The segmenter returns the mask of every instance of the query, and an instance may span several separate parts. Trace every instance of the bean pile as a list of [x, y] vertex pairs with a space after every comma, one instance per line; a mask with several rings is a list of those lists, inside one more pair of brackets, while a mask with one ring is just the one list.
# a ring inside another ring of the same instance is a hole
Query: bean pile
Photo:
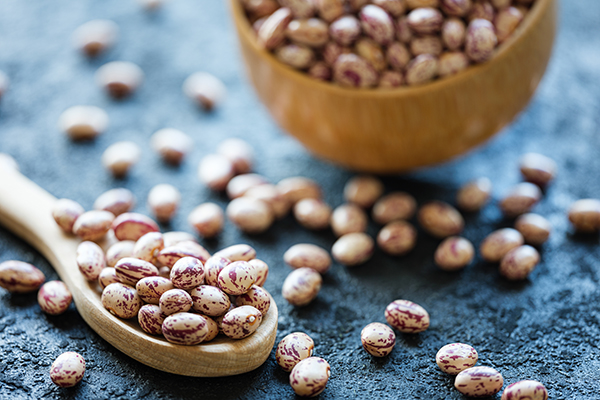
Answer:
[[484, 63], [492, 57], [496, 48], [510, 37], [525, 17], [534, 0], [296, 0], [240, 0], [246, 12], [259, 44], [273, 53], [278, 60], [319, 80], [330, 81], [345, 87], [364, 88], [392, 88], [404, 85], [417, 85], [453, 75], [467, 68], [471, 64]]

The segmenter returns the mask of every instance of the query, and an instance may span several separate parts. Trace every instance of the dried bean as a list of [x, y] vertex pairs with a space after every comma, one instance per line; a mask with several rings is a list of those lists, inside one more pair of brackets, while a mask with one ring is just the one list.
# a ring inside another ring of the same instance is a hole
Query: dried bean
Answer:
[[43, 312], [52, 315], [58, 315], [64, 313], [68, 308], [72, 301], [72, 294], [64, 283], [55, 279], [54, 281], [49, 281], [42, 285], [37, 295], [38, 303]]
[[276, 218], [280, 219], [287, 215], [291, 206], [286, 196], [282, 195], [276, 186], [271, 184], [265, 184], [257, 186], [251, 188], [245, 193], [243, 197], [247, 197], [255, 199], [261, 200], [268, 204]]
[[320, 47], [326, 44], [329, 39], [329, 26], [323, 20], [316, 18], [310, 18], [308, 19], [292, 20], [288, 25], [285, 31], [285, 34], [292, 42], [311, 47]]
[[517, 218], [515, 222], [515, 227], [523, 236], [526, 243], [533, 245], [540, 245], [547, 241], [552, 229], [550, 222], [545, 218], [537, 214], [530, 213], [528, 214], [524, 214]]
[[533, 206], [539, 202], [542, 196], [542, 193], [538, 186], [528, 182], [522, 182], [513, 187], [506, 197], [503, 198], [500, 203], [500, 207], [503, 213], [508, 217], [514, 217], [529, 212]]
[[218, 275], [218, 283], [220, 288], [225, 292], [231, 295], [240, 295], [248, 291], [255, 282], [256, 280], [256, 274], [253, 266], [245, 261], [235, 261], [225, 266]]
[[344, 198], [349, 202], [364, 208], [369, 208], [382, 196], [384, 189], [383, 183], [378, 179], [372, 176], [362, 175], [363, 176], [358, 176], [351, 179], [347, 182], [344, 188]]
[[495, 12], [494, 8], [490, 2], [486, 0], [479, 0], [474, 3], [470, 12], [469, 11], [468, 20], [471, 21], [478, 19], [483, 19], [489, 21], [493, 21], [495, 16]]
[[159, 228], [155, 221], [143, 214], [127, 212], [129, 213], [124, 213], [115, 218], [112, 224], [112, 228], [114, 231], [116, 237], [120, 240], [131, 240], [136, 241], [149, 232], [158, 232]]
[[503, 378], [501, 374], [493, 368], [480, 366], [482, 367], [474, 367], [464, 370], [457, 375], [454, 385], [459, 392], [467, 396], [474, 397], [486, 397], [493, 396], [501, 390], [503, 385]]
[[555, 178], [557, 170], [557, 165], [555, 161], [548, 157], [537, 153], [527, 153], [521, 157], [520, 164], [520, 171], [526, 181], [530, 182], [542, 187], [546, 186], [551, 181]]
[[413, 34], [408, 24], [408, 19], [405, 15], [401, 17], [396, 20], [396, 37], [399, 42], [404, 43], [409, 43], [413, 36]]
[[309, 198], [316, 199], [321, 199], [322, 195], [320, 186], [313, 180], [305, 177], [291, 177], [281, 180], [277, 185], [277, 186], [281, 194], [286, 197], [291, 204], [296, 204], [298, 201]]
[[254, 307], [245, 305], [233, 309], [226, 314], [225, 315], [222, 320], [222, 329], [224, 334], [231, 339], [242, 339], [251, 335], [258, 329], [262, 321], [262, 313]]
[[362, 28], [365, 34], [378, 43], [382, 45], [385, 45], [393, 41], [395, 31], [393, 22], [389, 14], [380, 7], [370, 4], [362, 8], [359, 14]]
[[97, 70], [96, 75], [97, 84], [101, 87], [112, 97], [116, 99], [121, 99], [129, 96], [138, 89], [144, 79], [144, 74], [140, 67], [130, 62], [116, 61], [105, 64]]
[[219, 191], [225, 190], [232, 179], [234, 177], [235, 171], [233, 163], [225, 156], [217, 154], [209, 154], [202, 158], [198, 168], [198, 174], [200, 181], [212, 190]]
[[242, 3], [248, 13], [257, 18], [265, 17], [271, 14], [275, 11], [280, 7], [276, 0], [242, 0]]
[[119, 260], [126, 257], [132, 257], [136, 242], [127, 240], [125, 241], [120, 241], [109, 247], [106, 253], [106, 263], [108, 267], [114, 267]]
[[169, 279], [159, 276], [151, 276], [140, 279], [135, 285], [138, 296], [145, 302], [148, 303], [158, 305], [161, 297], [164, 293], [174, 288], [173, 283]]
[[210, 341], [216, 338], [219, 333], [219, 325], [211, 318], [205, 315], [201, 316], [206, 320], [208, 332], [206, 336], [203, 341], [206, 342]]
[[422, 206], [418, 213], [418, 219], [421, 227], [434, 237], [443, 238], [450, 236], [459, 234], [464, 229], [464, 220], [460, 213], [453, 207], [445, 202], [437, 201], [432, 201]]
[[266, 290], [259, 286], [253, 285], [245, 294], [239, 295], [236, 299], [236, 306], [252, 306], [261, 312], [262, 315], [265, 315], [268, 311], [270, 307], [270, 297]]
[[288, 25], [293, 17], [290, 9], [285, 7], [277, 10], [267, 18], [260, 28], [257, 34], [259, 43], [267, 49], [273, 49], [280, 45], [285, 39], [285, 32]]
[[331, 265], [331, 258], [326, 250], [318, 246], [311, 244], [296, 244], [289, 248], [284, 254], [283, 258], [286, 264], [295, 269], [306, 267], [314, 270], [322, 274], [326, 273], [329, 269]]
[[411, 251], [415, 247], [417, 238], [417, 232], [413, 225], [405, 221], [398, 220], [390, 223], [384, 226], [380, 231], [377, 237], [377, 244], [383, 251], [391, 255], [396, 256], [403, 255]]
[[410, 61], [406, 68], [406, 73], [405, 78], [408, 85], [417, 85], [426, 83], [432, 80], [438, 75], [439, 65], [438, 59], [434, 56], [430, 54], [421, 54]]
[[72, 40], [74, 47], [88, 57], [96, 57], [107, 50], [115, 44], [118, 38], [119, 30], [118, 26], [114, 21], [99, 19], [95, 19], [87, 22], [79, 26], [72, 34]]
[[498, 12], [494, 20], [494, 25], [496, 29], [496, 33], [499, 43], [504, 42], [507, 38], [511, 36], [515, 30], [519, 25], [525, 16], [517, 8], [513, 7], [509, 7]]
[[115, 266], [116, 275], [122, 283], [132, 286], [135, 286], [138, 281], [143, 278], [153, 276], [158, 276], [158, 270], [154, 265], [149, 262], [135, 258], [129, 257], [119, 260]]
[[176, 262], [171, 269], [170, 276], [171, 281], [176, 288], [187, 290], [192, 289], [204, 283], [204, 279], [205, 271], [202, 262], [196, 258], [190, 257], [183, 257]]
[[159, 222], [165, 223], [169, 222], [173, 217], [177, 210], [181, 199], [181, 195], [178, 189], [169, 184], [159, 184], [152, 188], [149, 193], [147, 202], [149, 207]]
[[344, 204], [338, 207], [332, 212], [330, 223], [332, 229], [335, 235], [339, 237], [351, 233], [362, 232], [366, 231], [368, 220], [366, 213], [359, 207], [353, 204]]
[[159, 300], [159, 305], [162, 313], [166, 315], [171, 315], [177, 313], [187, 312], [191, 309], [193, 301], [189, 293], [184, 290], [180, 289], [172, 289], [167, 291], [162, 294]]
[[270, 227], [274, 220], [274, 215], [267, 203], [261, 200], [245, 197], [233, 199], [227, 206], [226, 213], [229, 218], [238, 228], [247, 233], [254, 234], [262, 233]]
[[355, 266], [363, 263], [367, 261], [372, 257], [374, 250], [374, 240], [368, 235], [359, 231], [359, 233], [351, 233], [341, 236], [334, 244], [331, 251], [334, 259], [340, 263], [347, 266]]
[[192, 241], [183, 241], [169, 247], [166, 247], [158, 254], [157, 259], [159, 263], [170, 268], [180, 259], [183, 257], [193, 257], [198, 259], [204, 263], [210, 258], [210, 255], [206, 249], [197, 243]]
[[487, 177], [482, 177], [468, 183], [459, 190], [456, 200], [458, 207], [465, 211], [472, 212], [480, 210], [489, 200], [491, 194], [492, 186], [491, 182]]
[[123, 188], [117, 188], [106, 191], [96, 198], [93, 207], [96, 210], [101, 210], [110, 212], [117, 216], [130, 211], [135, 206], [135, 197], [129, 189]]
[[103, 250], [95, 243], [89, 241], [85, 241], [78, 244], [76, 255], [76, 262], [81, 273], [89, 281], [93, 281], [97, 280], [101, 272], [106, 266], [105, 256]]
[[364, 327], [361, 332], [361, 340], [363, 348], [370, 354], [376, 357], [384, 357], [390, 354], [394, 347], [396, 342], [396, 337], [392, 329], [386, 325], [381, 323], [375, 322]]
[[349, 54], [341, 54], [336, 60], [333, 66], [333, 77], [334, 81], [343, 86], [349, 87], [366, 88], [374, 86], [377, 83], [378, 79], [376, 70], [363, 58], [355, 54], [351, 53]]
[[288, 44], [277, 48], [274, 53], [277, 59], [283, 63], [297, 69], [306, 69], [311, 66], [315, 59], [315, 55], [312, 49], [308, 47], [294, 44]]
[[380, 7], [394, 17], [399, 17], [405, 13], [406, 9], [406, 5], [404, 0], [372, 0], [373, 4]]
[[151, 143], [152, 147], [162, 158], [166, 162], [173, 165], [179, 165], [189, 152], [193, 146], [193, 140], [186, 134], [179, 130], [171, 128], [166, 128], [156, 131], [151, 138]]
[[438, 7], [439, 5], [439, 0], [406, 0], [406, 2], [407, 8], [411, 10], [416, 8], [427, 7]]
[[54, 219], [61, 229], [67, 233], [72, 233], [75, 222], [78, 218], [81, 215], [85, 212], [84, 208], [78, 203], [72, 200], [63, 198], [56, 201], [53, 207], [52, 211], [52, 215]]
[[52, 364], [50, 368], [50, 376], [53, 383], [60, 387], [70, 387], [74, 386], [82, 380], [85, 372], [85, 361], [82, 356], [75, 352], [65, 352], [60, 355]]
[[429, 326], [429, 315], [424, 308], [417, 304], [407, 300], [395, 300], [386, 307], [385, 314], [385, 318], [390, 325], [401, 332], [406, 333], [417, 333], [425, 331]]
[[442, 269], [448, 271], [452, 271], [461, 269], [468, 265], [473, 259], [475, 251], [471, 242], [465, 238], [453, 236], [445, 239], [438, 247], [434, 256], [435, 263]]
[[481, 63], [486, 61], [491, 58], [498, 41], [495, 32], [494, 27], [490, 21], [480, 18], [476, 18], [470, 22], [467, 31], [465, 41], [465, 52], [471, 60], [477, 63]]
[[80, 215], [75, 222], [73, 226], [73, 232], [81, 239], [85, 241], [86, 240], [96, 241], [102, 239], [110, 229], [115, 217], [112, 213], [105, 211], [89, 211]]
[[387, 70], [383, 72], [380, 77], [379, 84], [379, 88], [393, 88], [401, 86], [404, 84], [404, 77], [400, 72]]
[[444, 77], [454, 75], [468, 67], [470, 62], [467, 56], [462, 52], [447, 52], [442, 54], [439, 58], [439, 73], [440, 77]]
[[98, 277], [98, 282], [101, 288], [103, 289], [107, 286], [112, 283], [120, 283], [120, 279], [116, 276], [116, 272], [114, 268], [112, 267], [108, 267], [102, 269]]
[[150, 334], [155, 335], [162, 335], [162, 325], [166, 317], [160, 309], [160, 307], [154, 304], [146, 304], [139, 309], [138, 316], [138, 320], [139, 324], [143, 331]]
[[303, 306], [308, 304], [314, 300], [319, 293], [322, 283], [322, 279], [320, 274], [311, 268], [300, 268], [291, 272], [286, 278], [282, 287], [282, 296], [291, 304], [297, 306]]
[[217, 149], [217, 153], [227, 158], [233, 165], [236, 174], [243, 174], [248, 173], [252, 170], [254, 162], [254, 151], [251, 145], [242, 139], [236, 138], [229, 138], [220, 143]]
[[319, 61], [315, 63], [309, 68], [308, 72], [309, 76], [319, 80], [326, 81], [330, 81], [332, 74], [331, 70], [328, 65], [324, 62]]
[[[426, 35], [413, 38], [410, 43], [410, 52], [416, 56], [423, 54], [430, 54], [435, 56], [439, 56], [442, 52], [443, 46], [441, 39], [437, 36], [433, 35]], [[441, 75], [440, 71], [437, 72]]]
[[303, 226], [308, 229], [315, 230], [320, 230], [328, 227], [332, 212], [331, 207], [321, 200], [310, 198], [309, 198], [298, 201], [295, 205], [293, 210], [296, 220]]
[[403, 71], [410, 61], [412, 57], [409, 51], [405, 45], [398, 42], [394, 42], [388, 46], [386, 54], [386, 59], [391, 68], [397, 71]]
[[344, 14], [344, 0], [313, 0], [318, 13], [321, 18], [328, 22], [332, 22], [333, 21]]
[[542, 383], [534, 380], [524, 380], [512, 384], [506, 387], [502, 394], [501, 400], [548, 400], [548, 392]]
[[226, 97], [227, 91], [225, 86], [221, 80], [211, 74], [204, 72], [197, 72], [192, 74], [184, 81], [182, 89], [184, 93], [187, 97], [205, 110], [210, 111], [222, 103]]
[[414, 215], [416, 208], [416, 200], [410, 194], [403, 192], [393, 192], [383, 197], [377, 201], [373, 207], [372, 216], [375, 221], [380, 224], [386, 224], [393, 221], [410, 219]]
[[214, 257], [223, 257], [231, 261], [250, 261], [256, 257], [256, 250], [250, 246], [246, 244], [240, 244], [236, 245], [233, 245], [223, 249], [214, 254]]
[[141, 156], [141, 151], [138, 145], [130, 141], [120, 141], [109, 146], [104, 152], [102, 156], [102, 163], [107, 170], [112, 173], [115, 178], [122, 178], [127, 175], [131, 167], [137, 163]]
[[462, 343], [453, 343], [444, 346], [436, 353], [436, 362], [439, 368], [444, 372], [451, 375], [456, 375], [466, 369], [474, 366], [478, 359], [477, 351], [472, 346]]
[[284, 337], [279, 343], [276, 350], [276, 360], [278, 364], [284, 371], [289, 372], [301, 361], [312, 356], [314, 348], [314, 341], [307, 334], [300, 332], [294, 332]]
[[483, 241], [480, 246], [480, 252], [483, 259], [489, 262], [498, 262], [511, 250], [524, 244], [524, 238], [517, 230], [510, 228], [503, 228], [495, 231], [488, 235]]
[[441, 9], [448, 15], [454, 16], [461, 17], [465, 16], [470, 11], [472, 4], [471, 0], [441, 0]]
[[201, 315], [185, 312], [167, 316], [162, 325], [162, 332], [167, 341], [175, 344], [184, 345], [195, 345], [204, 341], [208, 334], [208, 327], [207, 320]]
[[170, 232], [167, 232], [163, 234], [164, 247], [170, 247], [182, 242], [185, 242], [189, 241], [193, 242], [197, 242], [196, 238], [192, 235], [186, 232], [178, 231], [174, 231]]
[[143, 236], [139, 239], [135, 243], [132, 253], [132, 257], [140, 259], [154, 264], [157, 262], [156, 258], [159, 252], [164, 249], [164, 240], [162, 234], [159, 232], [149, 232]]
[[101, 298], [102, 305], [108, 310], [120, 318], [125, 319], [132, 318], [136, 316], [143, 303], [136, 291], [133, 287], [120, 283], [112, 283], [105, 287], [103, 290]]
[[499, 271], [501, 275], [511, 280], [519, 280], [526, 279], [527, 277], [533, 270], [540, 260], [540, 255], [536, 249], [528, 245], [524, 245], [515, 248], [506, 253], [506, 255], [502, 258]]
[[344, 15], [330, 24], [329, 29], [329, 34], [331, 38], [342, 46], [349, 46], [361, 35], [361, 26], [359, 20], [352, 15]]
[[330, 376], [330, 366], [324, 359], [316, 357], [309, 357], [299, 362], [292, 370], [290, 376], [290, 384], [297, 395], [304, 397], [313, 397], [318, 395], [324, 391]]
[[234, 199], [243, 196], [250, 188], [264, 184], [268, 183], [267, 179], [260, 175], [251, 173], [249, 174], [244, 174], [236, 176], [230, 180], [226, 188], [227, 194], [230, 199]]
[[308, 18], [314, 15], [315, 11], [315, 6], [313, 0], [279, 0], [279, 2], [282, 6], [290, 9], [295, 18]]
[[231, 304], [229, 297], [226, 293], [217, 287], [206, 285], [201, 285], [189, 291], [193, 302], [193, 309], [196, 311], [209, 316], [214, 317], [222, 316], [229, 311]]
[[197, 230], [198, 234], [204, 238], [212, 238], [219, 234], [222, 230], [224, 223], [224, 216], [222, 208], [214, 203], [203, 203], [192, 210], [188, 217], [188, 222]]
[[101, 108], [93, 106], [85, 106], [81, 105], [71, 107], [65, 110], [60, 116], [58, 124], [61, 130], [65, 132], [72, 140], [90, 140], [105, 132], [108, 126], [109, 120], [107, 113]]
[[356, 54], [370, 64], [377, 72], [381, 72], [387, 68], [387, 63], [384, 52], [381, 46], [371, 39], [364, 38], [358, 40], [356, 44], [354, 49]]
[[464, 42], [466, 35], [466, 28], [465, 24], [461, 19], [457, 18], [449, 18], [444, 21], [441, 30], [441, 37], [443, 42], [448, 49], [452, 51], [456, 51], [460, 49]]
[[440, 31], [444, 20], [442, 13], [437, 9], [430, 7], [422, 7], [412, 10], [407, 16], [407, 22], [409, 27], [416, 33], [424, 35], [428, 34], [432, 34]]
[[269, 268], [267, 264], [263, 261], [258, 259], [253, 259], [248, 262], [254, 268], [255, 274], [255, 285], [260, 286], [264, 286], [269, 272]]

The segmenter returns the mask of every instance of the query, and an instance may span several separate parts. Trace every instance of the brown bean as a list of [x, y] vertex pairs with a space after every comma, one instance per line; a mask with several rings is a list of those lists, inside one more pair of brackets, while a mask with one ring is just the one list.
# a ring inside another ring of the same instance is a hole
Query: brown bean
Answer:
[[542, 187], [546, 186], [551, 181], [555, 178], [557, 171], [557, 165], [555, 161], [548, 157], [537, 153], [527, 153], [521, 157], [520, 164], [520, 170], [525, 180]]
[[434, 237], [443, 238], [450, 236], [459, 234], [464, 229], [464, 220], [460, 213], [453, 207], [447, 203], [439, 201], [432, 201], [422, 206], [418, 213], [418, 219], [421, 227]]
[[250, 188], [264, 184], [268, 183], [267, 179], [260, 175], [251, 173], [249, 174], [243, 174], [233, 177], [227, 185], [226, 190], [227, 194], [230, 199], [234, 199], [243, 196]]
[[533, 245], [540, 245], [547, 241], [550, 235], [552, 228], [550, 222], [545, 218], [537, 214], [530, 213], [528, 214], [524, 214], [517, 218], [515, 222], [515, 227], [523, 236], [526, 243]]
[[331, 216], [330, 225], [335, 235], [339, 237], [346, 234], [357, 232], [364, 232], [367, 227], [368, 219], [366, 213], [359, 207], [353, 204], [344, 204], [337, 207], [333, 212]]
[[322, 195], [320, 186], [312, 179], [298, 176], [299, 177], [294, 177], [286, 178], [280, 181], [277, 186], [281, 194], [286, 197], [291, 204], [295, 204], [300, 200], [308, 198], [321, 199]]
[[528, 182], [522, 182], [512, 188], [508, 195], [501, 200], [500, 207], [503, 213], [508, 217], [514, 217], [529, 212], [533, 206], [539, 202], [542, 196], [542, 193], [538, 186]]
[[495, 231], [488, 235], [482, 242], [480, 246], [480, 252], [483, 259], [489, 262], [498, 262], [512, 249], [523, 245], [524, 241], [523, 236], [517, 230], [510, 228], [503, 228]]
[[469, 240], [461, 237], [452, 236], [445, 239], [438, 247], [434, 255], [435, 262], [442, 270], [453, 271], [461, 269], [468, 265], [473, 260], [475, 252], [473, 245]]
[[492, 186], [491, 182], [487, 177], [482, 177], [468, 183], [460, 189], [457, 195], [456, 202], [459, 208], [465, 211], [472, 212], [480, 210], [489, 200], [491, 194]]
[[511, 280], [519, 280], [526, 279], [527, 277], [533, 270], [540, 260], [540, 256], [536, 249], [528, 245], [524, 245], [515, 248], [506, 253], [506, 254], [501, 261], [499, 270], [501, 275]]
[[568, 213], [569, 220], [574, 227], [578, 232], [589, 233], [598, 232], [600, 229], [600, 200], [594, 199], [582, 199], [571, 204]]
[[314, 270], [322, 274], [326, 273], [329, 269], [331, 265], [331, 258], [326, 250], [316, 245], [303, 243], [294, 245], [285, 252], [283, 258], [286, 264], [295, 269], [306, 267]]
[[380, 231], [377, 237], [377, 244], [383, 251], [391, 255], [396, 256], [403, 255], [411, 251], [416, 246], [417, 232], [413, 225], [405, 221], [398, 220], [390, 223], [384, 226]]

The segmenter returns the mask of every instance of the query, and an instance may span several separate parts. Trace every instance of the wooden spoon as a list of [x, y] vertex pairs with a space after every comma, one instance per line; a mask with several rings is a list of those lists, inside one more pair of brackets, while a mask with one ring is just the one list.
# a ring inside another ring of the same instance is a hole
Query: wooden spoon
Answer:
[[113, 315], [102, 306], [100, 298], [101, 292], [98, 284], [86, 281], [81, 274], [76, 263], [76, 248], [80, 242], [78, 238], [64, 234], [51, 216], [51, 209], [57, 199], [15, 170], [6, 168], [0, 168], [0, 223], [32, 245], [45, 256], [71, 291], [78, 311], [89, 326], [107, 341], [122, 352], [146, 365], [163, 371], [181, 375], [209, 377], [234, 375], [244, 373], [255, 369], [264, 363], [273, 348], [277, 330], [278, 310], [273, 299], [268, 313], [264, 317], [261, 325], [255, 333], [246, 339], [236, 340], [219, 337], [211, 342], [194, 346], [183, 346], [171, 344], [164, 339], [150, 335], [142, 331], [135, 318], [131, 320], [122, 320]]

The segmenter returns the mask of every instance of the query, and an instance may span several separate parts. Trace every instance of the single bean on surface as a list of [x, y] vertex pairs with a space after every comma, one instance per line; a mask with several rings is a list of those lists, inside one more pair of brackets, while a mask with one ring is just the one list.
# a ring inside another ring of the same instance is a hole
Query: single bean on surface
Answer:
[[511, 280], [519, 280], [526, 279], [540, 261], [540, 255], [536, 249], [528, 245], [524, 245], [515, 248], [506, 253], [506, 255], [502, 258], [499, 271], [501, 275]]
[[524, 380], [512, 384], [506, 387], [502, 394], [501, 400], [548, 400], [548, 392], [542, 383], [534, 380]]
[[417, 232], [413, 225], [405, 221], [399, 220], [388, 223], [381, 229], [377, 237], [377, 244], [383, 251], [391, 255], [396, 256], [403, 255], [411, 251], [415, 247], [417, 238]]
[[85, 361], [82, 356], [75, 352], [65, 352], [55, 359], [50, 368], [50, 376], [53, 383], [60, 387], [70, 387], [74, 386], [82, 380], [85, 372]]
[[52, 315], [59, 315], [65, 312], [68, 308], [72, 301], [72, 294], [64, 283], [57, 280], [47, 282], [39, 289], [37, 297], [38, 303], [43, 312]]
[[166, 317], [162, 325], [162, 332], [167, 341], [175, 344], [184, 345], [195, 345], [200, 343], [205, 340], [209, 332], [207, 321], [203, 316], [196, 314], [185, 312], [179, 312], [177, 313]]
[[275, 217], [271, 209], [266, 202], [257, 199], [245, 197], [233, 199], [227, 206], [226, 213], [229, 218], [238, 228], [247, 233], [254, 234], [262, 233], [270, 227], [274, 221]]
[[221, 104], [224, 100], [227, 94], [227, 90], [222, 81], [213, 75], [206, 72], [196, 72], [191, 75], [184, 81], [182, 89], [185, 95], [190, 99], [195, 102], [206, 111], [210, 111]]
[[526, 153], [521, 157], [520, 164], [520, 171], [526, 181], [530, 182], [542, 187], [546, 186], [551, 181], [555, 178], [558, 169], [555, 161], [548, 157], [538, 153]]
[[531, 213], [520, 215], [515, 222], [515, 227], [523, 236], [526, 243], [539, 246], [547, 241], [550, 235], [552, 228], [550, 223], [547, 219], [540, 215]]
[[444, 346], [436, 353], [436, 362], [439, 368], [444, 372], [451, 375], [456, 375], [466, 369], [474, 366], [479, 358], [477, 352], [471, 345], [460, 343], [453, 343]]
[[468, 212], [474, 212], [479, 210], [484, 207], [487, 202], [488, 202], [491, 195], [492, 185], [491, 181], [487, 177], [482, 177], [468, 183], [460, 189], [457, 195], [456, 202], [459, 208]]
[[445, 202], [437, 201], [432, 201], [422, 206], [418, 213], [418, 219], [422, 228], [435, 237], [442, 238], [459, 234], [464, 229], [464, 220], [460, 213], [453, 207]]
[[173, 217], [177, 210], [181, 199], [181, 194], [177, 188], [169, 184], [158, 184], [151, 189], [148, 195], [147, 203], [153, 214], [154, 214], [158, 221], [165, 223], [169, 222]]
[[345, 200], [364, 208], [369, 208], [381, 197], [384, 191], [383, 183], [378, 179], [372, 176], [360, 175], [362, 176], [357, 176], [349, 180], [344, 187], [344, 196]]
[[285, 252], [283, 257], [285, 262], [294, 269], [305, 267], [311, 268], [322, 274], [327, 272], [331, 265], [331, 258], [326, 250], [318, 246], [311, 244], [302, 243], [294, 245]]
[[313, 397], [318, 395], [324, 391], [330, 376], [330, 365], [324, 359], [317, 357], [309, 357], [299, 362], [292, 370], [290, 376], [290, 384], [297, 395], [304, 397]]
[[429, 326], [430, 320], [429, 315], [424, 308], [417, 304], [407, 300], [395, 300], [386, 307], [385, 314], [385, 318], [390, 325], [401, 332], [406, 333], [417, 333], [425, 331]]
[[314, 349], [314, 342], [310, 336], [301, 332], [294, 332], [284, 337], [279, 343], [276, 350], [276, 360], [278, 364], [284, 371], [289, 372], [301, 361], [312, 356]]
[[309, 178], [297, 176], [298, 177], [290, 177], [281, 180], [277, 185], [281, 193], [286, 197], [287, 197], [290, 204], [295, 205], [299, 200], [310, 198], [317, 199], [321, 199], [322, 195], [322, 191], [318, 183]]
[[498, 262], [511, 250], [524, 244], [524, 239], [520, 232], [511, 228], [504, 228], [495, 231], [488, 235], [482, 242], [480, 246], [480, 252], [483, 259], [488, 262]]
[[374, 241], [369, 235], [361, 232], [346, 234], [339, 238], [334, 244], [331, 251], [333, 258], [340, 263], [347, 266], [355, 266], [363, 263], [369, 260], [372, 256], [374, 252]]
[[85, 55], [92, 58], [97, 56], [105, 52], [109, 49], [114, 46], [118, 38], [119, 28], [117, 24], [111, 20], [101, 19], [96, 19], [87, 22], [79, 26], [72, 34], [72, 40], [74, 47]]
[[129, 96], [135, 92], [142, 83], [144, 79], [144, 74], [140, 67], [130, 62], [114, 61], [105, 64], [98, 69], [96, 73], [96, 82], [101, 87], [112, 97], [116, 99], [121, 99]]
[[171, 128], [166, 128], [156, 131], [151, 138], [151, 143], [152, 147], [162, 158], [165, 162], [174, 165], [179, 165], [190, 151], [193, 146], [193, 140], [185, 133], [179, 130]]
[[35, 291], [44, 283], [45, 279], [44, 273], [31, 264], [25, 262], [13, 260], [9, 260], [0, 263], [0, 286], [12, 293], [27, 293]]
[[234, 166], [231, 161], [222, 155], [216, 154], [210, 154], [203, 157], [198, 166], [198, 176], [201, 182], [205, 184], [209, 189], [216, 191], [222, 191], [226, 189], [235, 174]]
[[461, 269], [468, 265], [473, 260], [475, 253], [472, 243], [467, 239], [461, 237], [453, 236], [445, 239], [438, 247], [434, 255], [435, 263], [442, 269], [448, 271], [452, 271]]
[[384, 357], [390, 354], [394, 347], [396, 342], [396, 337], [392, 329], [385, 324], [374, 322], [364, 327], [361, 332], [361, 340], [363, 348], [370, 354], [376, 357]]
[[504, 382], [501, 373], [490, 367], [481, 366], [479, 367], [473, 367], [464, 370], [457, 375], [454, 385], [459, 392], [467, 396], [474, 397], [486, 397], [493, 396], [501, 390]]
[[233, 165], [236, 174], [243, 174], [248, 173], [253, 169], [254, 159], [254, 150], [250, 144], [244, 140], [237, 138], [230, 138], [225, 140], [217, 147], [217, 153], [222, 155], [229, 159]]
[[600, 200], [596, 199], [582, 199], [574, 202], [570, 207], [568, 213], [568, 217], [575, 230], [582, 233], [592, 233], [600, 231]]
[[513, 187], [509, 193], [500, 201], [500, 207], [503, 213], [508, 217], [515, 217], [530, 211], [533, 206], [539, 202], [542, 196], [542, 193], [538, 186], [528, 182], [522, 182]]
[[378, 223], [384, 225], [393, 221], [400, 220], [409, 220], [414, 214], [417, 206], [416, 201], [412, 195], [404, 192], [393, 192], [379, 199], [373, 206], [372, 215], [373, 219]]
[[368, 218], [365, 212], [359, 207], [353, 204], [344, 204], [335, 208], [331, 216], [330, 225], [335, 235], [339, 237], [349, 233], [363, 232], [367, 229]]
[[294, 216], [300, 225], [301, 225], [308, 229], [315, 230], [320, 230], [329, 227], [332, 210], [330, 206], [326, 204], [323, 200], [310, 198], [300, 200], [296, 203], [293, 209]]
[[320, 291], [322, 283], [322, 278], [320, 274], [313, 269], [304, 267], [294, 270], [286, 277], [282, 287], [282, 296], [291, 304], [297, 306], [303, 306], [308, 304], [314, 300]]
[[231, 339], [242, 339], [251, 335], [258, 329], [262, 321], [262, 314], [259, 310], [252, 306], [244, 305], [243, 306], [237, 307], [231, 310], [225, 314], [222, 320], [222, 329], [224, 334]]
[[109, 120], [107, 113], [102, 109], [98, 107], [81, 105], [71, 107], [65, 110], [61, 115], [58, 122], [60, 129], [66, 133], [71, 139], [76, 141], [83, 140], [91, 140], [95, 138], [106, 130], [108, 126]]

